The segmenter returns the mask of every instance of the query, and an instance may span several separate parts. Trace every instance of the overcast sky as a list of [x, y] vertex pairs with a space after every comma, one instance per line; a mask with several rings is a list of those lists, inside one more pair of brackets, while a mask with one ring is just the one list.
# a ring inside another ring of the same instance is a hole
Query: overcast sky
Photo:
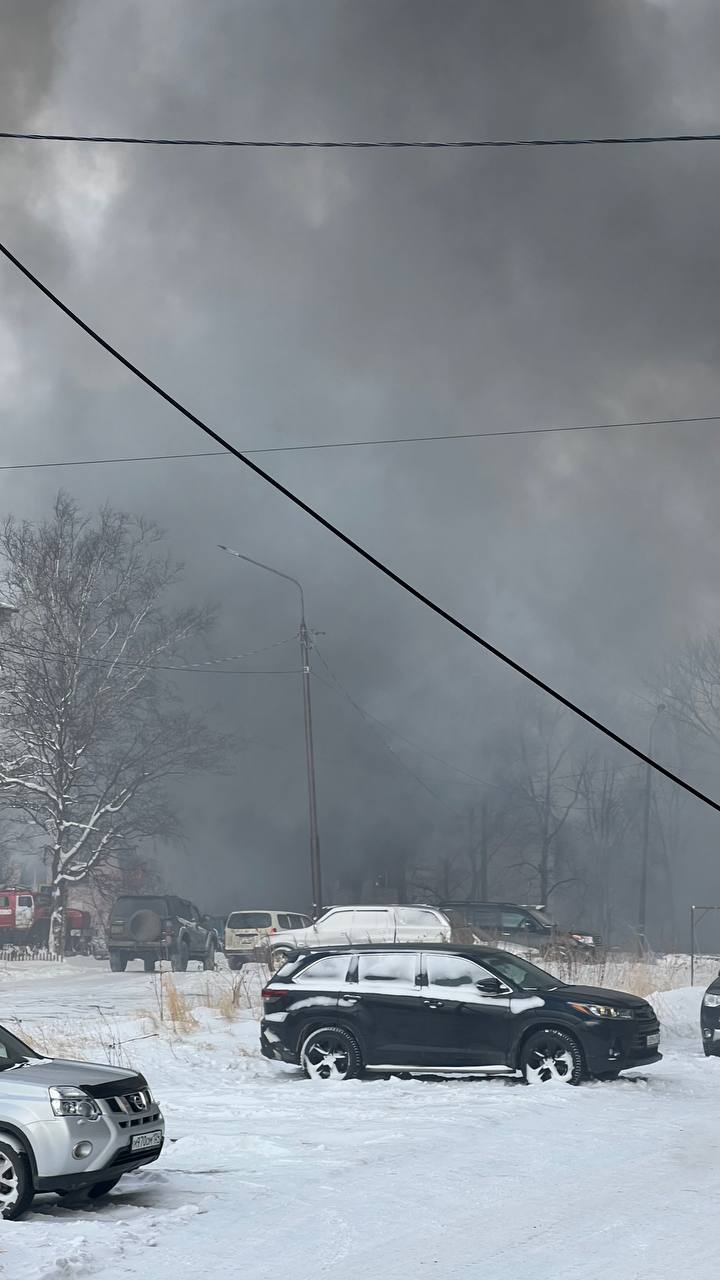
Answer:
[[[720, 147], [704, 145], [491, 152], [247, 152], [104, 148], [0, 142], [0, 226], [7, 245], [118, 346], [240, 447], [720, 413], [718, 212]], [[8, 129], [270, 138], [471, 138], [718, 130], [720, 10], [709, 2], [658, 3], [347, 0], [115, 0], [5, 0], [0, 31], [0, 127]], [[273, 473], [412, 581], [576, 700], [644, 742], [648, 719], [633, 694], [684, 637], [719, 625], [717, 424], [267, 455]], [[324, 657], [355, 699], [393, 727], [472, 772], [484, 762], [489, 729], [517, 694], [517, 680], [378, 575], [229, 457], [202, 460], [0, 474], [2, 511], [39, 518], [61, 483], [88, 507], [104, 501], [155, 517], [187, 565], [187, 593], [224, 604], [215, 653], [233, 653], [292, 636], [298, 619], [293, 589], [220, 554], [224, 541], [301, 579]], [[229, 777], [201, 785], [186, 799], [190, 847], [203, 850], [200, 870], [179, 856], [176, 878], [215, 909], [270, 897], [307, 900], [307, 840], [299, 676], [186, 676], [188, 694], [248, 740]], [[7, 265], [0, 266], [0, 395], [2, 463], [203, 449], [208, 442], [72, 328]], [[462, 828], [473, 788], [395, 740], [394, 749], [438, 794], [424, 792], [341, 695], [315, 688], [321, 842], [328, 872], [380, 843], [451, 842]], [[245, 665], [298, 667], [291, 645]]]

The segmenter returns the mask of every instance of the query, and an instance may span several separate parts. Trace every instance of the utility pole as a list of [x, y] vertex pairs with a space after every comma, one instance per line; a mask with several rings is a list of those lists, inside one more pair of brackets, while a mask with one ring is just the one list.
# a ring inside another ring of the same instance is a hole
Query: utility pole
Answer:
[[289, 575], [226, 546], [220, 543], [220, 549], [237, 558], [271, 573], [290, 582], [297, 588], [300, 598], [300, 627], [299, 632], [303, 693], [304, 728], [309, 816], [310, 862], [313, 919], [317, 919], [323, 908], [322, 875], [318, 828], [311, 696], [310, 639], [305, 617], [304, 596], [303, 588], [297, 579]]

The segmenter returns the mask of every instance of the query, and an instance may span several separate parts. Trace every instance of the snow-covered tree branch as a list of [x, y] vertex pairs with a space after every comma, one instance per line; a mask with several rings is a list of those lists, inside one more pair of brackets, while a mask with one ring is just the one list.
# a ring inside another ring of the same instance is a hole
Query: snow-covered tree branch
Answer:
[[110, 858], [146, 839], [173, 836], [178, 826], [166, 788], [171, 779], [216, 768], [232, 744], [187, 711], [160, 665], [187, 658], [187, 643], [204, 638], [214, 623], [213, 610], [188, 606], [172, 608], [172, 595], [180, 583], [180, 568], [163, 555], [161, 533], [154, 525], [105, 507], [94, 520], [84, 516], [70, 498], [60, 493], [49, 521], [38, 524], [8, 520], [0, 533], [0, 552], [5, 560], [3, 594], [17, 611], [3, 634], [0, 688], [0, 796], [33, 824], [45, 854], [53, 896], [51, 945], [60, 948], [64, 930], [63, 916], [68, 887], [96, 874]]

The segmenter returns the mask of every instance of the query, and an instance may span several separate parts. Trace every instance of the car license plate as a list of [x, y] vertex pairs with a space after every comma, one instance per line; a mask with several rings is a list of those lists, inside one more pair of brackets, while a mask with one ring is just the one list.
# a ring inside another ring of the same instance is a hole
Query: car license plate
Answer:
[[162, 1133], [159, 1131], [152, 1131], [152, 1132], [136, 1135], [132, 1138], [131, 1147], [131, 1152], [140, 1151], [149, 1149], [153, 1149], [160, 1146], [162, 1142]]
[[656, 1033], [653, 1033], [647, 1036], [647, 1047], [655, 1047], [659, 1044], [660, 1038], [660, 1032]]

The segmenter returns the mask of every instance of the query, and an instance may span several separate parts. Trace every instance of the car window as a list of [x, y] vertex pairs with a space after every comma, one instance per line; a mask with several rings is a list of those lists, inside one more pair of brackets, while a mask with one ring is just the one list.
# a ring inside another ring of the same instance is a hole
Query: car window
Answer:
[[31, 907], [33, 904], [33, 900], [31, 895], [19, 895], [18, 898], [18, 905], [22, 907]]
[[346, 931], [350, 933], [352, 929], [353, 915], [352, 910], [332, 912], [327, 916], [318, 921], [316, 926], [319, 932], [329, 932]]
[[465, 987], [471, 987], [478, 982], [495, 976], [488, 971], [466, 957], [431, 953], [425, 953], [425, 968], [429, 985], [452, 988]]
[[0, 909], [8, 909], [10, 905], [9, 897], [6, 895], [0, 895]]
[[313, 924], [311, 918], [304, 915], [300, 915], [299, 919], [302, 927], [309, 927]]
[[369, 954], [360, 954], [358, 962], [358, 983], [393, 983], [414, 985], [417, 965], [417, 958], [415, 953], [373, 953]]
[[227, 920], [226, 927], [230, 929], [239, 930], [252, 930], [272, 927], [272, 919], [269, 912], [232, 912]]
[[331, 984], [344, 982], [346, 977], [350, 958], [348, 955], [336, 955], [325, 957], [315, 962], [298, 974], [294, 981], [294, 985], [315, 985], [321, 983]]
[[440, 922], [434, 912], [426, 909], [411, 907], [402, 907], [398, 909], [398, 921], [400, 925], [415, 926], [424, 926], [437, 927]]
[[365, 932], [390, 929], [394, 929], [394, 923], [391, 913], [385, 910], [356, 910], [353, 914], [353, 928], [356, 935], [360, 938]]
[[296, 914], [292, 914], [289, 916], [290, 922], [290, 927], [294, 929], [305, 927], [305, 919], [303, 916]]
[[278, 913], [277, 918], [279, 928], [285, 930], [293, 927], [292, 918], [289, 914], [282, 913]]
[[531, 963], [521, 958], [506, 952], [499, 952], [487, 955], [487, 961], [495, 973], [507, 978], [509, 982], [521, 988], [536, 990], [555, 989], [564, 985], [562, 981]]
[[529, 916], [525, 913], [517, 911], [503, 911], [501, 914], [501, 927], [504, 929], [533, 929], [533, 922]]

